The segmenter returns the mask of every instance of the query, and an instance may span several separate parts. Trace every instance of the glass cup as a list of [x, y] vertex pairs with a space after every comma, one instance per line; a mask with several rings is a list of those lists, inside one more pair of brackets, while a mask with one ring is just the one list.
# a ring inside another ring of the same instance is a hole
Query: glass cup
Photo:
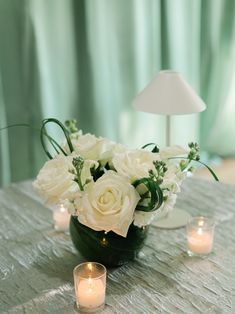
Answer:
[[214, 233], [215, 222], [213, 218], [207, 217], [199, 216], [197, 217], [192, 217], [188, 222], [186, 227], [187, 239], [187, 247], [188, 251], [187, 251], [189, 256], [201, 256], [209, 254], [212, 250], [213, 247]]
[[93, 313], [100, 310], [104, 308], [105, 302], [106, 280], [106, 274], [107, 272], [105, 267], [101, 264], [94, 262], [86, 262], [79, 265], [75, 267], [73, 272], [75, 289], [76, 301], [76, 305], [78, 310], [84, 313]]

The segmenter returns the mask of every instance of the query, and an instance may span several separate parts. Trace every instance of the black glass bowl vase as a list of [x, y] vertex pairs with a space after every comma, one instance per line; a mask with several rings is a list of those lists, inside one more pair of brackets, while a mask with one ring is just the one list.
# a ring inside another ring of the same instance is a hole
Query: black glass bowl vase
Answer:
[[103, 264], [108, 267], [120, 266], [127, 263], [132, 260], [136, 258], [138, 254], [144, 245], [148, 232], [148, 227], [140, 228], [131, 224], [128, 231], [126, 238], [118, 235], [111, 231], [106, 233], [102, 231], [95, 231], [86, 226], [82, 224], [78, 221], [77, 217], [71, 215], [70, 224], [70, 233], [73, 244], [83, 257], [90, 261], [95, 261]]

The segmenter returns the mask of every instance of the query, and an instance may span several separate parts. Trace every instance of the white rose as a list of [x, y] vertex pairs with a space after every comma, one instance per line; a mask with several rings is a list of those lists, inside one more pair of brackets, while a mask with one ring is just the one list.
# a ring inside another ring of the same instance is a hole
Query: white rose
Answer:
[[98, 161], [107, 158], [108, 155], [109, 157], [109, 152], [111, 152], [114, 142], [111, 141], [107, 139], [101, 137], [97, 138], [97, 137], [91, 134], [88, 133], [84, 135], [77, 136], [77, 138], [72, 138], [72, 143], [74, 148], [74, 152], [79, 155], [86, 159], [94, 160]]
[[85, 192], [82, 197], [77, 199], [78, 221], [94, 230], [99, 231], [103, 230], [107, 232], [112, 230], [114, 232], [124, 237], [126, 237], [129, 227], [133, 220], [133, 217], [136, 206], [140, 198], [134, 187], [121, 176], [112, 170], [109, 170], [95, 182], [88, 184]]
[[[123, 152], [127, 150], [127, 147], [123, 145], [102, 137], [97, 137], [89, 133], [83, 135], [81, 131], [70, 135], [71, 140], [74, 150], [73, 154], [79, 155], [86, 159], [94, 160], [99, 161], [104, 166], [107, 162], [112, 168], [112, 159], [114, 154]], [[67, 142], [62, 143], [62, 148], [70, 155], [70, 151]]]
[[172, 157], [180, 156], [184, 156], [184, 155], [188, 154], [188, 151], [182, 147], [177, 145], [173, 145], [175, 146], [170, 146], [165, 148], [161, 150], [160, 151], [159, 153], [161, 157], [161, 159], [166, 159]]
[[138, 179], [149, 176], [149, 171], [150, 169], [154, 169], [153, 161], [158, 160], [160, 159], [159, 154], [150, 152], [140, 149], [136, 150], [127, 150], [124, 152], [115, 154], [113, 158], [113, 164], [118, 173], [119, 173], [123, 176], [128, 178], [131, 182], [133, 182]]
[[59, 202], [64, 199], [69, 199], [73, 197], [78, 190], [78, 185], [73, 181], [74, 177], [70, 170], [74, 169], [72, 163], [72, 156], [67, 157], [62, 155], [57, 155], [55, 158], [50, 160], [45, 163], [43, 167], [40, 171], [35, 181], [34, 182], [34, 186], [38, 191], [46, 200], [50, 204], [55, 204]]
[[86, 159], [98, 160], [100, 156], [102, 148], [102, 140], [93, 135], [89, 133], [87, 133], [87, 134], [79, 136], [76, 140], [74, 139], [72, 139], [72, 143], [74, 148], [74, 152]]
[[111, 168], [113, 169], [114, 168], [113, 163], [113, 158], [116, 154], [121, 153], [123, 153], [129, 149], [125, 146], [121, 144], [113, 142], [109, 142], [109, 149], [106, 148], [106, 150], [102, 155], [102, 163], [104, 164], [108, 163], [110, 167]]

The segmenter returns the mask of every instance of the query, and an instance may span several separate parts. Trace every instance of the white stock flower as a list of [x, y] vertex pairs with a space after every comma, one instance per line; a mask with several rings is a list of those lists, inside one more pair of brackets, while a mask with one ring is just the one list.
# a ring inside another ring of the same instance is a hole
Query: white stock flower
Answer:
[[148, 225], [152, 222], [155, 217], [157, 213], [157, 210], [151, 212], [147, 212], [141, 211], [136, 210], [134, 214], [134, 225], [138, 227], [142, 227]]
[[180, 187], [183, 181], [186, 177], [187, 172], [182, 172], [178, 164], [173, 160], [170, 160], [166, 161], [167, 170], [163, 179], [163, 183], [161, 184], [161, 188], [166, 189], [167, 189], [172, 193], [178, 193], [182, 190], [181, 189]]
[[50, 204], [55, 204], [60, 202], [61, 200], [73, 198], [76, 193], [78, 192], [78, 188], [77, 183], [73, 182], [74, 175], [69, 172], [73, 169], [72, 161], [72, 157], [70, 156], [57, 155], [55, 158], [50, 160], [46, 162], [40, 171], [35, 181], [34, 182], [34, 186], [38, 191], [46, 200]]
[[133, 182], [137, 179], [150, 176], [149, 175], [149, 171], [150, 169], [154, 169], [153, 161], [155, 160], [159, 160], [159, 154], [146, 151], [142, 149], [139, 149], [135, 150], [127, 150], [124, 152], [115, 154], [113, 158], [113, 164], [118, 173], [127, 178], [132, 182]]
[[172, 192], [175, 193], [181, 192], [180, 191], [180, 187], [182, 180], [180, 180], [177, 174], [182, 172], [180, 170], [175, 164], [173, 164], [167, 163], [167, 170], [163, 179], [163, 183], [161, 184], [161, 188], [167, 189]]
[[112, 231], [124, 237], [126, 237], [129, 227], [133, 220], [133, 217], [136, 206], [140, 198], [134, 187], [121, 176], [112, 170], [109, 170], [95, 182], [89, 183], [82, 197], [77, 199], [76, 207], [78, 211], [78, 221], [96, 231]]
[[85, 184], [88, 179], [89, 181], [93, 180], [93, 178], [91, 174], [91, 168], [95, 167], [93, 168], [97, 169], [99, 165], [99, 163], [97, 161], [93, 160], [84, 160], [84, 162], [81, 174], [81, 180], [83, 185]]
[[134, 218], [134, 225], [141, 227], [148, 225], [155, 219], [161, 219], [163, 218], [172, 211], [176, 202], [177, 196], [176, 194], [172, 193], [168, 193], [168, 196], [166, 201], [164, 201], [160, 208], [157, 209], [157, 210], [150, 212], [139, 211], [135, 211]]
[[68, 213], [72, 215], [76, 215], [76, 209], [74, 203], [74, 201], [70, 201], [69, 199], [65, 199], [64, 201], [63, 199], [63, 204], [66, 209], [67, 209]]
[[175, 205], [177, 199], [177, 195], [173, 193], [171, 194], [170, 194], [159, 209], [159, 215], [160, 213], [164, 215], [164, 216], [170, 213], [173, 209]]

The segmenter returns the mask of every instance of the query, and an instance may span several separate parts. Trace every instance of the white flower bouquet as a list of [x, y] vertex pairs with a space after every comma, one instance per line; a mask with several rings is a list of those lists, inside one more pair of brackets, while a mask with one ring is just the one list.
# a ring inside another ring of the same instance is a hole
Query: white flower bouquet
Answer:
[[[83, 134], [82, 131], [78, 131], [74, 120], [68, 121], [64, 125], [56, 119], [48, 119], [43, 121], [41, 132], [41, 141], [49, 159], [40, 171], [34, 184], [36, 188], [49, 204], [63, 203], [81, 224], [95, 231], [113, 232], [122, 237], [126, 237], [131, 224], [141, 227], [149, 225], [154, 218], [161, 214], [167, 214], [174, 206], [177, 195], [180, 191], [180, 186], [188, 171], [192, 171], [190, 164], [192, 160], [199, 160], [198, 147], [197, 143], [190, 143], [188, 151], [178, 146], [168, 147], [160, 151], [155, 144], [152, 151], [145, 150], [152, 144], [145, 145], [142, 149], [132, 149], [104, 138], [89, 134]], [[46, 123], [57, 123], [62, 129], [66, 138], [66, 142], [59, 144], [49, 136], [46, 130]], [[47, 148], [45, 142], [46, 138], [56, 151], [56, 155], [52, 157]]]

